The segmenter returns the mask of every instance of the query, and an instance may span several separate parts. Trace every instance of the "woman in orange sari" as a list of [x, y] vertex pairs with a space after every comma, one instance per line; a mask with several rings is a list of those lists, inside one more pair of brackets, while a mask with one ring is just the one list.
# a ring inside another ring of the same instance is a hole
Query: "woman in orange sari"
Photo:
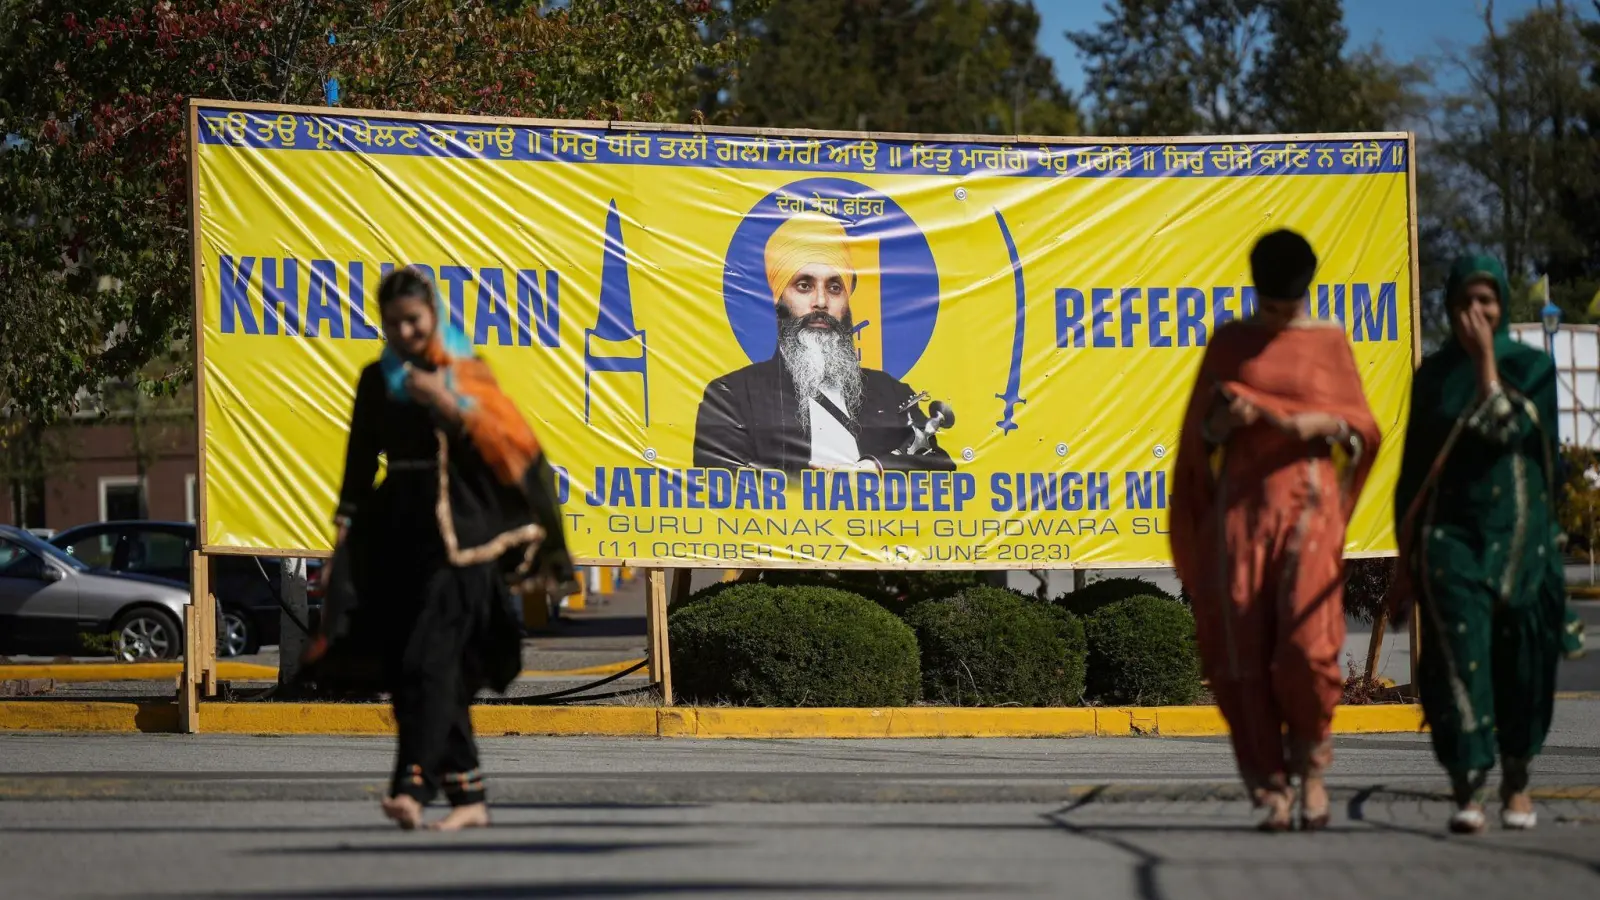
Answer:
[[1331, 760], [1331, 717], [1344, 687], [1339, 658], [1344, 640], [1343, 560], [1346, 526], [1380, 441], [1342, 325], [1310, 318], [1307, 298], [1318, 260], [1304, 237], [1279, 230], [1260, 239], [1250, 257], [1259, 311], [1217, 330], [1208, 345], [1186, 413], [1176, 465], [1171, 542], [1178, 572], [1193, 602], [1203, 670], [1229, 727], [1237, 763], [1256, 804], [1269, 810], [1262, 830], [1286, 831], [1293, 826], [1292, 776], [1301, 782], [1301, 827], [1311, 831], [1326, 827], [1329, 807], [1323, 775]]

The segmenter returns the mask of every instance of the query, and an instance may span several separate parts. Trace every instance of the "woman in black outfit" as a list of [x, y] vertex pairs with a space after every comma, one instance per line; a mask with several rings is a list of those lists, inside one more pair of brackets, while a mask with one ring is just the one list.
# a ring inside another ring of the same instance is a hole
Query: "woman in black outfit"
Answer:
[[[381, 358], [363, 371], [358, 382], [338, 514], [336, 554], [324, 577], [330, 580], [324, 633], [308, 654], [308, 678], [322, 687], [384, 690], [391, 694], [400, 741], [385, 814], [406, 830], [421, 826], [423, 809], [441, 790], [453, 810], [432, 827], [443, 831], [486, 826], [490, 820], [470, 716], [470, 702], [484, 686], [503, 692], [520, 668], [521, 628], [508, 585], [539, 574], [561, 583], [571, 579], [550, 469], [532, 432], [465, 338], [439, 311], [436, 289], [419, 271], [404, 267], [383, 278], [378, 298], [387, 346]], [[380, 454], [387, 458], [386, 474], [376, 487]]]

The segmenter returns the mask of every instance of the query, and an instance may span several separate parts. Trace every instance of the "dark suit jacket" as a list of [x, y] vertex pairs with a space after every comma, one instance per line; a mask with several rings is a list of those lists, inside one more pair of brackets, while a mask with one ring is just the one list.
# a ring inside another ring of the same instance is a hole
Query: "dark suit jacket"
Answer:
[[[793, 379], [778, 355], [767, 361], [753, 364], [710, 382], [699, 407], [694, 444], [694, 466], [708, 468], [775, 468], [793, 474], [809, 467], [811, 455], [811, 432], [799, 423], [799, 402]], [[860, 455], [877, 461], [887, 470], [954, 470], [953, 460], [933, 440], [927, 453], [912, 457], [895, 454], [911, 437], [912, 422], [919, 426], [928, 420], [920, 405], [899, 411], [916, 393], [908, 386], [879, 370], [863, 368], [863, 399], [854, 424]]]

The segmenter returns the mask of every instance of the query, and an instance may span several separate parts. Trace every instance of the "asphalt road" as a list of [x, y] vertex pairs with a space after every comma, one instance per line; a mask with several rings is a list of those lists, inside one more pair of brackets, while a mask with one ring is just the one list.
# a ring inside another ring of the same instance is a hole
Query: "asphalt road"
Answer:
[[1534, 767], [1543, 825], [1531, 835], [1498, 831], [1476, 840], [1444, 836], [1443, 780], [1421, 735], [1359, 736], [1337, 741], [1334, 828], [1328, 834], [1264, 836], [1250, 830], [1255, 816], [1241, 800], [1226, 742], [1216, 739], [725, 741], [505, 738], [483, 742], [496, 827], [469, 834], [400, 833], [379, 820], [375, 804], [393, 748], [385, 739], [206, 735], [0, 735], [0, 896], [24, 898], [522, 898], [1059, 897], [1120, 898], [1581, 897], [1600, 891], [1600, 701], [1562, 701], [1548, 751]]

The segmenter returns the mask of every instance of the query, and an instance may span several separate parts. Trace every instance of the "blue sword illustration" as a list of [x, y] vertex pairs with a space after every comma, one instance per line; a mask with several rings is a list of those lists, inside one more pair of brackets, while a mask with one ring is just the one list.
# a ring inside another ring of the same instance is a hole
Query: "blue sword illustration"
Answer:
[[1021, 262], [1015, 244], [1004, 219], [999, 210], [995, 209], [994, 214], [1010, 259], [1015, 296], [1015, 322], [1011, 361], [1005, 392], [994, 396], [1005, 401], [1003, 416], [996, 424], [1006, 434], [1019, 427], [1015, 420], [1015, 407], [1027, 401], [1019, 396], [1026, 320], [1026, 294]]

